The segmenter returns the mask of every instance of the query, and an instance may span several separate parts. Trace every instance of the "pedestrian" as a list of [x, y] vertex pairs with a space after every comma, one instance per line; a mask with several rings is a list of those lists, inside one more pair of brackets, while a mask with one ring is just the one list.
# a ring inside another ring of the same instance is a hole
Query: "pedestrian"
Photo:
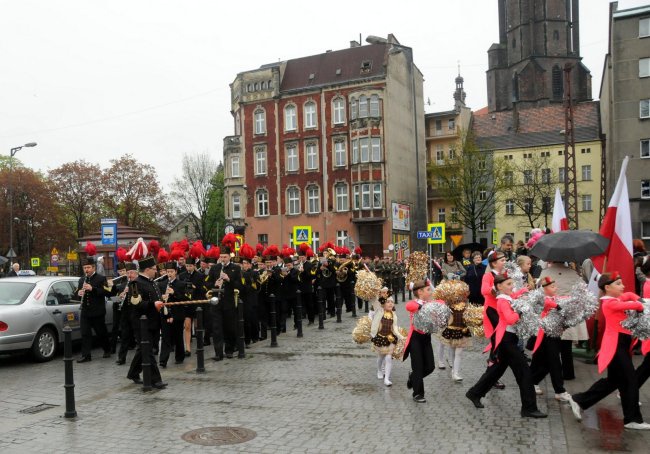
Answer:
[[17, 277], [20, 269], [20, 264], [16, 262], [11, 265], [11, 268], [7, 275], [7, 277]]
[[466, 272], [465, 268], [460, 262], [456, 261], [451, 251], [446, 251], [444, 259], [441, 265], [442, 271], [442, 276], [443, 280], [448, 279], [461, 279], [465, 276]]
[[495, 340], [494, 349], [497, 353], [497, 362], [490, 367], [486, 371], [476, 384], [466, 392], [466, 397], [473, 403], [476, 408], [484, 408], [481, 400], [494, 385], [508, 367], [512, 370], [520, 390], [521, 408], [521, 417], [546, 418], [546, 414], [539, 411], [537, 406], [534, 387], [529, 366], [523, 354], [518, 346], [519, 340], [513, 326], [519, 319], [519, 314], [513, 310], [511, 303], [524, 291], [513, 293], [513, 280], [505, 273], [494, 277], [494, 287], [497, 294], [496, 299], [499, 321], [495, 331]]
[[622, 327], [621, 322], [627, 317], [626, 310], [643, 312], [644, 308], [637, 295], [632, 292], [624, 292], [625, 288], [619, 273], [614, 271], [610, 273], [603, 273], [598, 281], [598, 286], [601, 292], [602, 311], [605, 319], [605, 330], [598, 357], [598, 370], [600, 374], [607, 368], [607, 378], [602, 378], [597, 381], [585, 392], [574, 394], [570, 402], [572, 410], [576, 419], [581, 420], [581, 411], [589, 408], [610, 394], [614, 387], [619, 389], [624, 418], [623, 421], [625, 429], [650, 430], [650, 424], [644, 423], [639, 406], [639, 386], [630, 352], [633, 340], [630, 331]]
[[392, 356], [398, 341], [404, 337], [399, 332], [397, 315], [394, 311], [394, 302], [391, 296], [387, 298], [380, 298], [381, 307], [373, 315], [371, 326], [371, 341], [377, 354], [377, 379], [383, 379], [384, 386], [392, 386], [390, 379], [392, 368]]
[[438, 304], [432, 300], [432, 289], [430, 280], [426, 279], [409, 284], [409, 289], [413, 292], [415, 299], [406, 303], [406, 310], [410, 312], [410, 326], [404, 353], [403, 360], [411, 356], [411, 371], [408, 378], [407, 385], [407, 389], [413, 389], [413, 400], [418, 403], [426, 403], [423, 379], [435, 370], [435, 364], [430, 334], [421, 331], [415, 328], [413, 324], [413, 318], [416, 312], [422, 308], [425, 304]]
[[469, 303], [482, 306], [485, 301], [484, 297], [481, 292], [482, 280], [486, 270], [486, 266], [482, 262], [482, 255], [478, 250], [472, 253], [472, 263], [468, 268], [464, 280], [469, 285]]
[[91, 362], [92, 336], [92, 332], [94, 331], [104, 352], [103, 357], [107, 358], [111, 356], [110, 349], [110, 342], [108, 333], [105, 322], [106, 308], [106, 298], [111, 293], [105, 277], [96, 272], [96, 263], [94, 258], [91, 256], [87, 258], [83, 268], [84, 276], [79, 279], [77, 289], [77, 294], [81, 297], [80, 314], [80, 323], [82, 343], [81, 357], [76, 361], [79, 363]]
[[[175, 355], [175, 364], [181, 364], [185, 358], [185, 354], [183, 337], [185, 313], [183, 305], [173, 305], [175, 306], [165, 307], [161, 312], [161, 344], [159, 362], [161, 367], [166, 368], [171, 351], [173, 350]], [[186, 284], [177, 277], [177, 271], [176, 262], [169, 260], [164, 265], [168, 278], [165, 290], [162, 295], [162, 301], [170, 303], [190, 300], [191, 296], [185, 293], [187, 288]]]

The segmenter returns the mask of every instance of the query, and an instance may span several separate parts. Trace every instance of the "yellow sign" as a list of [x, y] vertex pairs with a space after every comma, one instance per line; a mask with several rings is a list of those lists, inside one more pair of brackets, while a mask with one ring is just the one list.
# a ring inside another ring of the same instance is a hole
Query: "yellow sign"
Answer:
[[36, 257], [37, 258], [32, 257], [34, 258], [31, 258], [31, 266], [34, 267], [40, 267], [40, 258]]
[[463, 235], [456, 234], [454, 235], [450, 235], [450, 237], [454, 245], [454, 246], [458, 246], [463, 237]]
[[70, 261], [74, 261], [78, 260], [78, 256], [77, 252], [68, 252], [66, 258]]
[[58, 255], [59, 253], [58, 249], [55, 247], [53, 247], [51, 251], [51, 255]]
[[492, 244], [496, 245], [499, 244], [498, 237], [498, 231], [495, 227], [493, 230], [492, 228]]
[[311, 246], [312, 230], [312, 226], [293, 226], [293, 242], [296, 247], [302, 243], [307, 243]]
[[239, 251], [244, 242], [244, 236], [240, 234], [235, 234], [236, 239], [235, 244], [235, 251]]
[[58, 272], [58, 267], [54, 266], [51, 266], [47, 267], [47, 272]]
[[432, 223], [428, 225], [428, 231], [433, 232], [430, 238], [428, 238], [428, 244], [443, 244], [446, 242], [445, 229], [445, 223]]

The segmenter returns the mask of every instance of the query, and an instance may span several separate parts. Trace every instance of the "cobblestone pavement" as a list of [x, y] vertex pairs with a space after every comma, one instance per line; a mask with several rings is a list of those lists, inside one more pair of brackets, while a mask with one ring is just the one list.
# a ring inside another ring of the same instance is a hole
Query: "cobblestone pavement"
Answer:
[[[477, 410], [463, 395], [484, 370], [483, 340], [464, 354], [462, 375], [466, 378], [460, 385], [451, 381], [450, 370], [437, 370], [425, 380], [427, 404], [415, 404], [405, 385], [410, 361], [394, 365], [391, 389], [376, 378], [375, 357], [368, 346], [356, 346], [349, 335], [356, 321], [345, 313], [341, 325], [328, 318], [323, 331], [306, 325], [304, 338], [298, 340], [293, 332], [278, 336], [278, 348], [270, 348], [268, 340], [251, 346], [245, 359], [227, 359], [221, 362], [211, 362], [212, 347], [206, 347], [206, 374], [195, 374], [195, 354], [181, 366], [171, 365], [161, 373], [169, 385], [168, 389], [146, 393], [125, 378], [128, 366], [115, 366], [115, 357], [75, 365], [77, 419], [64, 419], [63, 363], [60, 357], [46, 364], [31, 363], [28, 359], [0, 357], [0, 453], [129, 453], [224, 452], [277, 453], [388, 452], [549, 453], [611, 451], [646, 452], [650, 434], [623, 431], [620, 405], [614, 395], [586, 413], [582, 425], [573, 419], [570, 408], [553, 400], [550, 383], [541, 383], [546, 393], [538, 398], [540, 409], [549, 413], [548, 420], [521, 419], [518, 389], [510, 371], [504, 377], [507, 389], [488, 393], [483, 410]], [[189, 443], [180, 437], [190, 430], [214, 426], [243, 427], [254, 431], [257, 437], [243, 443], [210, 447]], [[567, 382], [568, 392], [586, 389], [597, 376], [595, 367], [576, 360], [578, 381]], [[19, 411], [44, 403], [56, 406], [30, 415]], [[642, 392], [643, 410], [650, 407], [648, 386]], [[408, 325], [402, 303], [397, 308], [403, 325]]]

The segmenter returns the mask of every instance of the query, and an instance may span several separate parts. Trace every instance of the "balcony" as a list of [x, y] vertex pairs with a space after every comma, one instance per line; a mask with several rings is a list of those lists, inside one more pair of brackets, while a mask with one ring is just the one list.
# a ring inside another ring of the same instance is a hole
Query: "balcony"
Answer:
[[431, 187], [432, 186], [427, 186], [427, 200], [430, 200], [443, 199], [444, 197], [443, 191], [439, 189]]
[[459, 137], [460, 133], [458, 125], [452, 129], [448, 129], [446, 126], [439, 130], [434, 128], [432, 128], [427, 130], [426, 140], [447, 139], [455, 137]]

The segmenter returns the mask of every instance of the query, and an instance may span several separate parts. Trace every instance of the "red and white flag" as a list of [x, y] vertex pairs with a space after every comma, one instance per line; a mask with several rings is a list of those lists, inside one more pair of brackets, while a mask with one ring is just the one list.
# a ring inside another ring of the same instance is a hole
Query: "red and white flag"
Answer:
[[631, 217], [627, 184], [626, 173], [629, 157], [625, 157], [622, 163], [619, 177], [604, 218], [599, 233], [610, 240], [609, 246], [604, 254], [593, 258], [594, 269], [589, 286], [592, 288], [601, 274], [606, 271], [618, 271], [627, 291], [634, 291], [635, 285], [633, 254], [633, 243], [631, 223]]
[[558, 232], [564, 230], [569, 230], [567, 217], [565, 213], [564, 207], [561, 195], [559, 188], [556, 188], [551, 228], [552, 232]]

